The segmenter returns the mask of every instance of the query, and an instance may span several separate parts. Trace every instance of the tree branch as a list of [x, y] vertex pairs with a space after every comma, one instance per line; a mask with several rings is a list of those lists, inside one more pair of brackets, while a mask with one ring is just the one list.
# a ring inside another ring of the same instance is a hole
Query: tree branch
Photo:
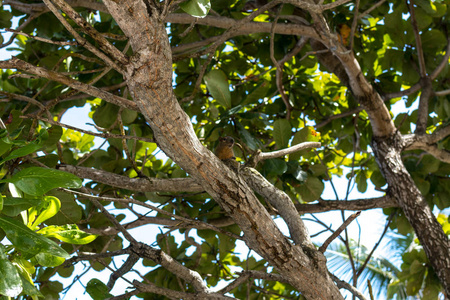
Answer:
[[323, 253], [324, 253], [331, 242], [338, 236], [339, 236], [342, 231], [344, 231], [349, 224], [360, 215], [361, 212], [359, 211], [349, 216], [337, 230], [320, 246], [319, 251]]
[[297, 245], [303, 245], [307, 247], [314, 248], [306, 227], [295, 209], [293, 202], [287, 194], [276, 188], [256, 170], [252, 168], [243, 168], [240, 173], [251, 188], [259, 194], [264, 197], [264, 199], [274, 206], [285, 221], [289, 229], [291, 237]]
[[201, 185], [197, 184], [192, 178], [182, 178], [162, 179], [146, 177], [148, 178], [131, 178], [119, 175], [102, 170], [78, 166], [68, 165], [60, 165], [59, 169], [73, 174], [81, 178], [88, 179], [118, 188], [127, 189], [132, 191], [145, 192], [160, 192], [164, 191], [169, 192], [191, 192], [195, 193], [204, 191]]
[[408, 4], [409, 9], [411, 22], [415, 38], [416, 44], [416, 49], [418, 56], [420, 77], [423, 78], [427, 76], [425, 61], [422, 45], [421, 39], [418, 27], [414, 9], [414, 2], [413, 0], [409, 0], [409, 6]]
[[229, 292], [235, 288], [239, 287], [240, 286], [250, 278], [261, 279], [273, 281], [283, 282], [287, 282], [287, 280], [282, 276], [278, 274], [261, 272], [262, 271], [248, 270], [247, 271], [239, 272], [235, 272], [240, 276], [228, 285], [220, 290], [221, 291], [219, 292], [224, 294]]
[[411, 134], [403, 136], [404, 146], [404, 150], [414, 150], [418, 149], [423, 150], [427, 152], [443, 162], [450, 163], [450, 151], [445, 149], [441, 149], [435, 144], [439, 141], [445, 138], [450, 135], [450, 125], [448, 125], [436, 131], [432, 134]]
[[297, 144], [287, 148], [276, 151], [270, 152], [258, 152], [254, 155], [254, 161], [256, 165], [259, 161], [280, 157], [297, 152], [303, 150], [313, 148], [318, 148], [322, 145], [318, 142], [302, 142], [304, 143]]
[[339, 278], [334, 275], [330, 273], [330, 275], [332, 278], [336, 283], [339, 288], [344, 288], [346, 289], [361, 300], [366, 300], [366, 299], [362, 293], [355, 288], [355, 287], [348, 283], [339, 279]]
[[56, 72], [45, 69], [41, 67], [37, 67], [15, 57], [5, 61], [0, 61], [0, 68], [5, 69], [17, 69], [45, 78], [56, 81], [71, 87], [75, 89], [86, 93], [92, 96], [100, 98], [103, 100], [122, 107], [137, 111], [139, 111], [137, 106], [135, 102], [129, 100], [115, 95], [93, 86], [75, 80], [69, 77], [67, 77]]
[[296, 210], [300, 213], [317, 213], [326, 212], [334, 210], [350, 210], [357, 211], [368, 210], [376, 208], [381, 208], [398, 207], [398, 205], [393, 198], [388, 195], [381, 197], [377, 198], [365, 199], [360, 199], [344, 201], [340, 200], [319, 200], [319, 203], [315, 204], [295, 204]]
[[79, 44], [101, 59], [109, 66], [110, 66], [120, 73], [124, 72], [122, 67], [118, 65], [113, 61], [106, 55], [95, 47], [84, 38], [77, 33], [63, 16], [59, 13], [57, 8], [53, 4], [50, 0], [43, 0], [43, 1], [65, 28], [72, 34]]
[[61, 0], [52, 0], [56, 5], [79, 26], [81, 30], [93, 38], [98, 44], [99, 48], [103, 50], [107, 54], [111, 55], [115, 60], [119, 61], [122, 65], [128, 64], [128, 57], [120, 51], [114, 46], [102, 35], [96, 30], [69, 5], [65, 1]]

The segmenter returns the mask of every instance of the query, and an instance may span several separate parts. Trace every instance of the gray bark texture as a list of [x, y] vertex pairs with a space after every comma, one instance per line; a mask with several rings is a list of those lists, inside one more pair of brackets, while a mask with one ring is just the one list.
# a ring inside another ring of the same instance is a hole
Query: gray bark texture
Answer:
[[202, 145], [197, 138], [188, 117], [180, 107], [172, 90], [172, 55], [162, 16], [153, 8], [138, 0], [120, 2], [104, 1], [109, 11], [126, 35], [130, 38], [131, 46], [136, 54], [126, 68], [125, 76], [132, 95], [153, 131], [159, 147], [196, 180], [222, 207], [242, 229], [246, 243], [268, 261], [281, 274], [308, 299], [342, 299], [340, 292], [326, 271], [325, 258], [320, 252], [311, 247], [292, 244], [281, 232], [244, 180], [227, 167], [211, 152]]

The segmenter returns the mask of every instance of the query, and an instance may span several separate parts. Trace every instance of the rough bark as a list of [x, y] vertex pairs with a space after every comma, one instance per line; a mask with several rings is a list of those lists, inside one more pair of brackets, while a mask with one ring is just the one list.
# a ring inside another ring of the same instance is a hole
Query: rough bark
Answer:
[[396, 199], [412, 226], [430, 261], [430, 262], [444, 287], [446, 295], [450, 295], [450, 243], [448, 238], [442, 229], [424, 198], [418, 189], [404, 165], [401, 158], [401, 152], [405, 146], [401, 135], [397, 132], [389, 137], [375, 137], [372, 146], [381, 170], [389, 186], [388, 191], [388, 195]]
[[121, 2], [103, 1], [108, 9], [124, 32], [130, 39], [131, 46], [136, 54], [126, 68], [125, 76], [132, 95], [153, 131], [160, 148], [186, 171], [229, 213], [244, 232], [246, 243], [274, 266], [295, 287], [308, 299], [343, 299], [338, 289], [327, 273], [324, 257], [314, 248], [295, 246], [288, 241], [275, 224], [249, 187], [240, 177], [223, 165], [221, 161], [202, 145], [196, 137], [189, 119], [179, 105], [172, 89], [172, 64], [170, 47], [163, 21], [164, 19], [154, 7], [147, 6], [143, 1], [129, 1]]

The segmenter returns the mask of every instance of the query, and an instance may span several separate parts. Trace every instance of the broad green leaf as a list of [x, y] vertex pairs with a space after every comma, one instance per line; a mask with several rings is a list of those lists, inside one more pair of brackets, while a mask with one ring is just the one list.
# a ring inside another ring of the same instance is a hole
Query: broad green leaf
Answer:
[[33, 198], [29, 199], [25, 198], [7, 197], [2, 197], [4, 207], [2, 213], [8, 216], [12, 217], [16, 216], [21, 212], [33, 206], [37, 206], [41, 203], [42, 199]]
[[408, 277], [406, 290], [408, 295], [415, 295], [418, 293], [422, 286], [425, 273], [425, 269], [422, 264], [419, 261], [415, 260], [411, 266], [410, 269], [410, 274], [413, 275]]
[[324, 186], [323, 182], [318, 179], [319, 178], [313, 177], [309, 177], [304, 184], [301, 185], [295, 188], [297, 190], [300, 195], [302, 200], [306, 202], [311, 202], [317, 200], [323, 192]]
[[240, 122], [236, 122], [237, 128], [241, 137], [246, 145], [252, 150], [256, 150], [260, 148], [258, 142], [251, 134]]
[[73, 224], [69, 224], [62, 226], [56, 226], [54, 225], [48, 226], [38, 231], [38, 233], [43, 235], [47, 237], [51, 237], [56, 238], [66, 243], [77, 244], [87, 244], [91, 242], [96, 239], [96, 235], [89, 234], [79, 229], [77, 225]]
[[[308, 140], [308, 135], [309, 137], [310, 131], [305, 127], [295, 133], [292, 141], [291, 145], [295, 145], [300, 143], [305, 142]], [[302, 151], [297, 151], [297, 152], [289, 154], [289, 160], [292, 161], [296, 161], [300, 160]]]
[[22, 291], [22, 283], [18, 272], [16, 268], [9, 260], [5, 252], [4, 246], [0, 243], [0, 295], [11, 297], [15, 297], [19, 295]]
[[46, 225], [63, 225], [67, 224], [76, 223], [80, 221], [82, 217], [82, 207], [75, 200], [75, 196], [58, 190], [54, 190], [50, 192], [49, 191], [48, 195], [55, 196], [60, 200], [61, 204], [61, 208], [57, 214], [51, 218], [46, 221]]
[[132, 110], [128, 109], [123, 109], [121, 116], [123, 121], [124, 125], [128, 125], [132, 123], [137, 117], [138, 115], [137, 111]]
[[210, 1], [208, 0], [189, 0], [179, 4], [182, 9], [191, 16], [201, 18], [205, 17], [208, 13], [211, 7]]
[[360, 193], [362, 193], [366, 192], [368, 184], [367, 183], [367, 179], [364, 171], [360, 171], [356, 176], [355, 180], [357, 185], [357, 188]]
[[56, 148], [57, 142], [60, 140], [63, 133], [63, 131], [62, 127], [58, 126], [55, 125], [48, 129], [48, 137], [42, 145], [49, 149], [53, 149]]
[[254, 90], [249, 92], [248, 96], [247, 96], [242, 104], [244, 106], [255, 102], [266, 97], [268, 90], [269, 92], [270, 87], [270, 83], [266, 81], [263, 81], [262, 83], [257, 86]]
[[43, 222], [57, 214], [61, 207], [61, 203], [60, 203], [59, 199], [53, 196], [46, 196], [38, 207], [33, 207], [29, 212], [29, 222], [28, 227], [33, 230], [35, 230], [39, 224], [43, 223]]
[[94, 278], [89, 281], [86, 286], [86, 290], [89, 295], [95, 300], [102, 300], [107, 298], [112, 297], [112, 295], [108, 293], [108, 288], [103, 282], [98, 279]]
[[432, 156], [430, 155], [425, 155], [421, 162], [422, 169], [421, 170], [420, 169], [421, 173], [428, 175], [430, 173], [434, 173], [438, 171], [440, 165], [440, 161]]
[[53, 255], [45, 252], [39, 252], [34, 258], [36, 259], [37, 263], [45, 267], [55, 267], [60, 265], [65, 262], [65, 258], [58, 256]]
[[11, 12], [10, 11], [2, 10], [0, 12], [0, 28], [10, 28], [12, 23], [11, 24], [11, 20], [13, 16]]
[[274, 122], [273, 129], [273, 137], [274, 139], [278, 149], [282, 149], [287, 147], [288, 144], [292, 134], [292, 129], [289, 121], [285, 119], [279, 119]]
[[119, 107], [113, 104], [105, 102], [101, 102], [103, 103], [98, 107], [96, 109], [92, 117], [93, 121], [99, 126], [103, 128], [109, 128], [115, 121], [116, 123], [117, 116], [119, 109]]
[[211, 94], [214, 99], [218, 101], [221, 105], [227, 108], [231, 108], [231, 94], [229, 88], [229, 83], [227, 78], [225, 74], [222, 70], [217, 69], [211, 71], [203, 77], [208, 90]]
[[21, 157], [25, 156], [29, 154], [33, 153], [42, 148], [42, 145], [37, 144], [33, 143], [31, 143], [27, 145], [12, 151], [7, 157], [3, 159], [0, 163], [1, 164], [7, 161]]
[[0, 182], [8, 182], [13, 183], [21, 190], [25, 193], [35, 196], [40, 196], [49, 191], [55, 188], [61, 187], [70, 188], [80, 188], [82, 181], [78, 177], [72, 174], [58, 170], [41, 168], [42, 167], [30, 167], [15, 173], [12, 178], [1, 180]]
[[29, 281], [24, 278], [23, 274], [20, 274], [20, 278], [22, 283], [23, 290], [22, 293], [26, 295], [30, 296], [34, 299], [38, 299], [38, 297], [44, 298], [44, 295]]
[[0, 139], [0, 155], [2, 155], [8, 151], [13, 145], [13, 144], [5, 142], [4, 139]]
[[263, 173], [266, 175], [281, 175], [285, 173], [287, 169], [287, 165], [285, 161], [282, 159], [275, 158], [277, 159], [270, 159], [265, 161], [263, 167]]
[[65, 250], [64, 250], [53, 241], [43, 236], [36, 233], [27, 227], [22, 223], [14, 219], [7, 217], [0, 217], [0, 227], [4, 230], [9, 241], [18, 249], [32, 256], [36, 255], [41, 252], [64, 258], [66, 258], [69, 256]]
[[386, 183], [385, 179], [379, 170], [375, 170], [371, 175], [370, 179], [371, 181], [375, 186], [380, 188], [384, 186]]

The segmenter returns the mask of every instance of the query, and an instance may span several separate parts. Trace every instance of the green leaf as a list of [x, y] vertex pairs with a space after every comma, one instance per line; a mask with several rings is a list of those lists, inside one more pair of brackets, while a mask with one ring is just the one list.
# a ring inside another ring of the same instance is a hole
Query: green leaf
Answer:
[[422, 173], [427, 175], [428, 174], [437, 172], [439, 170], [440, 162], [439, 160], [430, 155], [426, 155], [422, 160], [420, 166], [421, 164], [422, 168], [420, 171]]
[[96, 109], [92, 116], [93, 121], [99, 126], [103, 128], [108, 128], [113, 125], [116, 121], [118, 112], [119, 111], [119, 107], [113, 104], [105, 102], [101, 102], [103, 103], [98, 107]]
[[[305, 127], [295, 133], [291, 144], [292, 146], [295, 145], [299, 144], [299, 143], [307, 141], [310, 131]], [[296, 161], [300, 160], [302, 152], [303, 151], [297, 151], [297, 152], [289, 154], [289, 160], [292, 161]]]
[[408, 277], [406, 289], [408, 295], [415, 295], [418, 293], [422, 286], [425, 273], [425, 269], [420, 261], [414, 260], [415, 261], [411, 264], [410, 271], [411, 276]]
[[42, 145], [47, 148], [50, 149], [55, 149], [58, 141], [59, 141], [63, 133], [62, 127], [58, 126], [52, 126], [52, 127], [48, 129], [48, 137]]
[[69, 257], [68, 253], [53, 241], [43, 236], [36, 233], [27, 227], [22, 223], [14, 219], [7, 217], [0, 217], [0, 227], [4, 230], [9, 241], [18, 249], [33, 256], [41, 252], [64, 258]]
[[245, 143], [250, 149], [255, 150], [260, 149], [258, 141], [251, 135], [251, 134], [240, 122], [236, 121], [237, 128], [241, 137]]
[[375, 170], [371, 175], [370, 179], [371, 181], [375, 186], [380, 188], [384, 186], [386, 183], [385, 179], [379, 170]]
[[95, 278], [90, 280], [87, 284], [86, 289], [87, 293], [95, 300], [102, 300], [108, 298], [113, 296], [108, 292], [108, 288], [103, 282], [98, 279]]
[[0, 28], [10, 28], [12, 24], [11, 21], [11, 20], [13, 16], [10, 11], [1, 10], [0, 13]]
[[297, 191], [301, 196], [302, 200], [306, 202], [310, 202], [314, 201], [318, 199], [322, 193], [324, 189], [324, 185], [322, 181], [315, 177], [309, 177], [304, 184], [301, 185], [295, 188]]
[[3, 205], [4, 205], [2, 213], [5, 215], [12, 217], [16, 216], [21, 212], [33, 206], [37, 206], [41, 203], [42, 199], [33, 198], [31, 199], [24, 198], [6, 197], [2, 197], [3, 201]]
[[248, 96], [247, 96], [242, 104], [242, 105], [246, 106], [245, 105], [253, 103], [259, 100], [265, 98], [270, 88], [270, 83], [266, 81], [263, 81], [263, 82], [256, 87], [256, 88], [249, 92]]
[[284, 174], [287, 170], [287, 165], [285, 161], [281, 159], [277, 158], [273, 159], [269, 159], [264, 162], [263, 169], [263, 173], [266, 175], [280, 175]]
[[13, 183], [21, 190], [25, 193], [35, 196], [40, 196], [49, 191], [55, 188], [61, 187], [70, 188], [80, 188], [82, 181], [76, 176], [72, 174], [58, 170], [41, 168], [42, 167], [30, 167], [15, 173], [12, 178], [1, 180], [0, 182], [8, 182]]
[[0, 162], [0, 164], [2, 164], [7, 161], [21, 157], [25, 156], [29, 154], [33, 153], [42, 148], [42, 146], [34, 143], [31, 143], [27, 145], [17, 149], [13, 151], [5, 158]]
[[22, 282], [20, 278], [19, 274], [16, 268], [9, 260], [5, 252], [4, 246], [0, 243], [0, 295], [11, 297], [17, 297], [22, 291]]
[[288, 144], [292, 134], [292, 129], [289, 121], [285, 119], [279, 119], [274, 122], [273, 128], [273, 137], [277, 146], [278, 149], [282, 149], [287, 147]]
[[355, 180], [357, 185], [357, 188], [360, 193], [365, 193], [367, 189], [368, 184], [367, 183], [367, 179], [364, 171], [360, 171], [356, 176]]
[[61, 205], [59, 199], [53, 196], [46, 196], [39, 206], [34, 208], [30, 209], [29, 214], [29, 222], [28, 227], [33, 230], [35, 230], [39, 224], [43, 223], [43, 222], [57, 214], [60, 209]]
[[96, 235], [89, 234], [79, 229], [77, 225], [73, 224], [67, 224], [63, 226], [56, 226], [54, 225], [48, 226], [38, 231], [38, 233], [43, 235], [47, 237], [51, 237], [56, 238], [64, 242], [72, 244], [87, 244], [91, 242], [96, 239]]
[[227, 78], [225, 74], [222, 70], [217, 69], [211, 71], [204, 76], [205, 83], [209, 92], [211, 93], [212, 97], [216, 100], [223, 106], [227, 108], [231, 108], [231, 94], [229, 88], [229, 83]]
[[82, 210], [81, 206], [77, 204], [73, 195], [57, 190], [54, 190], [49, 193], [49, 195], [55, 196], [60, 200], [61, 204], [61, 208], [57, 214], [51, 218], [46, 221], [46, 225], [63, 225], [67, 224], [76, 223], [80, 221], [82, 217]]
[[[5, 153], [13, 146], [12, 143], [6, 142], [3, 140], [6, 139], [7, 141], [7, 138], [4, 138], [0, 139], [0, 155], [3, 155]], [[0, 130], [1, 132], [1, 128]]]
[[179, 4], [182, 9], [183, 10], [190, 15], [194, 17], [202, 18], [206, 16], [211, 8], [211, 5], [209, 0], [189, 0], [180, 4]]
[[34, 258], [36, 259], [37, 263], [45, 267], [55, 267], [60, 265], [65, 262], [65, 258], [57, 256], [44, 252], [39, 252]]

